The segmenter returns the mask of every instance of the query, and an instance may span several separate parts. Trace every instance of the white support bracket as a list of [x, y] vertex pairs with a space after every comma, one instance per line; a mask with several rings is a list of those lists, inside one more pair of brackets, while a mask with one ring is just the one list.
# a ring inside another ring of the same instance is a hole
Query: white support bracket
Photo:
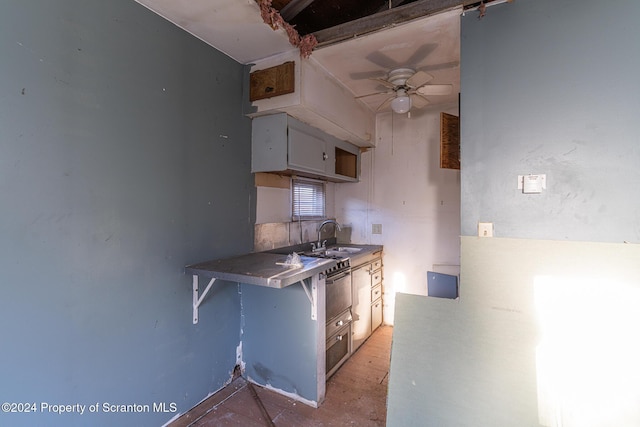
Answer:
[[202, 294], [199, 297], [199, 284], [197, 275], [193, 275], [193, 324], [198, 324], [198, 311], [199, 307], [207, 294], [211, 288], [216, 279], [217, 278], [212, 278]]
[[316, 280], [311, 279], [311, 289], [309, 290], [303, 279], [300, 283], [308, 298], [311, 304], [311, 320], [317, 320], [317, 294], [318, 292]]

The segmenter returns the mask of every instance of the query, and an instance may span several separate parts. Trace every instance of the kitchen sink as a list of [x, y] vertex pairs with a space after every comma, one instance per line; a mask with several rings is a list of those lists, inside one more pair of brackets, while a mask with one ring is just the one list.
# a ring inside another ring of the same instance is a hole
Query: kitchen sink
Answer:
[[361, 251], [362, 249], [363, 248], [349, 247], [337, 247], [339, 248], [331, 249], [340, 252], [356, 253]]
[[346, 257], [352, 254], [354, 254], [362, 250], [360, 249], [362, 248], [340, 247], [337, 248], [327, 249], [325, 253], [329, 256], [339, 256]]
[[[358, 253], [364, 248], [333, 245], [328, 248], [313, 251], [309, 250], [297, 250], [296, 252], [301, 255], [313, 257], [330, 258], [345, 258]], [[294, 247], [278, 248], [267, 251], [267, 252], [272, 253], [287, 255], [294, 251], [294, 249], [303, 249], [302, 245]]]

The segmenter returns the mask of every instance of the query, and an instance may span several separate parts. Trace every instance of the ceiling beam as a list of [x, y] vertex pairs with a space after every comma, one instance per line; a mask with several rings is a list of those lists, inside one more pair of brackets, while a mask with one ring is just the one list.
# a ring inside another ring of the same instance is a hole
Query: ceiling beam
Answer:
[[389, 0], [387, 4], [383, 5], [378, 11], [377, 13], [379, 13], [399, 6], [407, 0]]
[[333, 44], [375, 31], [382, 29], [386, 27], [419, 18], [430, 16], [458, 6], [468, 7], [477, 3], [479, 0], [419, 0], [412, 3], [394, 8], [346, 23], [313, 33], [318, 42], [317, 48]]

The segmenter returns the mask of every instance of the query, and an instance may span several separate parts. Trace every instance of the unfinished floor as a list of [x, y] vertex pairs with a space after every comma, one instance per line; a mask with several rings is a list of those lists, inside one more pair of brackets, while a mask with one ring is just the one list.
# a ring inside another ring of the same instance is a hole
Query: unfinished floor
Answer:
[[253, 427], [276, 426], [280, 427], [345, 426], [384, 426], [386, 419], [386, 400], [392, 335], [393, 327], [381, 325], [359, 349], [327, 382], [325, 402], [318, 408], [313, 408], [271, 391], [248, 383], [241, 377], [236, 378], [231, 384], [196, 407], [170, 425], [170, 427], [202, 426], [234, 426]]

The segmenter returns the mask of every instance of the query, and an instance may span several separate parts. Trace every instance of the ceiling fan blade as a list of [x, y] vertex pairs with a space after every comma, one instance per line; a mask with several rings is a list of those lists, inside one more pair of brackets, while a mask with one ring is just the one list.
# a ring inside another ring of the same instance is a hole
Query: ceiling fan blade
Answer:
[[355, 99], [359, 99], [373, 96], [387, 94], [391, 94], [395, 92], [391, 91], [385, 91], [383, 92], [376, 92], [358, 96], [355, 97]]
[[376, 81], [377, 82], [384, 86], [392, 89], [396, 86], [392, 83], [384, 79], [380, 78], [371, 78], [370, 80]]
[[412, 88], [417, 88], [424, 85], [433, 79], [433, 76], [423, 71], [419, 71], [415, 73], [410, 77], [406, 81], [406, 85]]
[[459, 66], [459, 61], [453, 61], [449, 62], [443, 63], [438, 64], [426, 65], [419, 68], [419, 70], [424, 71], [436, 71], [446, 69], [451, 69]]
[[435, 84], [433, 85], [427, 85], [421, 86], [416, 89], [416, 92], [421, 95], [428, 95], [426, 96], [435, 95], [447, 95], [452, 93], [453, 85], [449, 84]]
[[393, 96], [388, 98], [381, 104], [380, 104], [376, 110], [376, 112], [382, 111], [383, 110], [387, 108], [391, 105], [391, 103], [395, 97], [396, 96]]
[[414, 66], [416, 65], [429, 55], [433, 51], [437, 48], [438, 44], [434, 43], [428, 43], [421, 46], [407, 59], [406, 64]]
[[429, 104], [429, 100], [425, 98], [421, 95], [417, 93], [411, 93], [410, 96], [412, 104], [412, 107], [419, 108], [417, 109], [422, 108]]
[[366, 56], [366, 59], [375, 64], [385, 69], [392, 69], [400, 67], [401, 64], [394, 60], [390, 57], [383, 53], [379, 51], [374, 51]]

